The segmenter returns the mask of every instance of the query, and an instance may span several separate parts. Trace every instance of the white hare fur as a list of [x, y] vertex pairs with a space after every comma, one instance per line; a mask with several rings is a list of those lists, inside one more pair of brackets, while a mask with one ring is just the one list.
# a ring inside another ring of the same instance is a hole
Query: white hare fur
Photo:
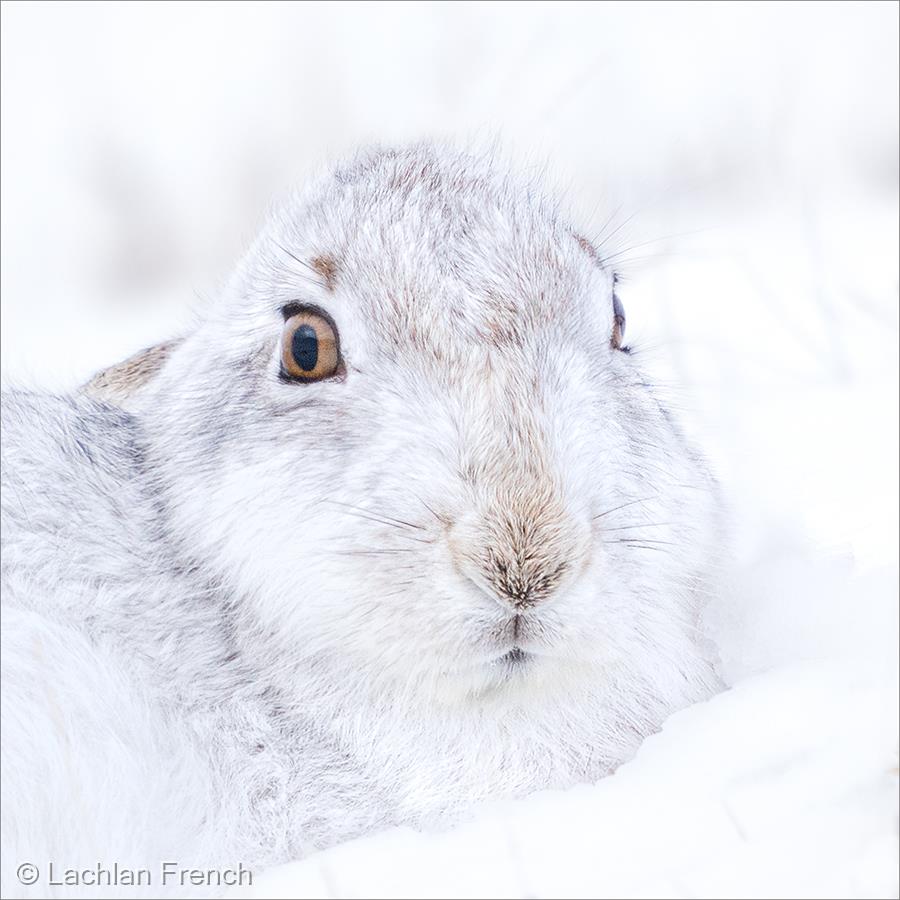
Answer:
[[[17, 864], [157, 866], [164, 858], [191, 867], [270, 865], [390, 824], [444, 827], [484, 801], [598, 778], [616, 768], [673, 711], [711, 694], [718, 682], [698, 624], [719, 557], [721, 514], [713, 482], [618, 339], [613, 273], [534, 187], [506, 175], [490, 159], [422, 144], [404, 150], [364, 152], [332, 168], [273, 216], [223, 291], [190, 334], [108, 374], [74, 397], [8, 392], [3, 400], [3, 896], [29, 895], [14, 876]], [[307, 303], [327, 311], [337, 325], [345, 370], [340, 378], [302, 385], [278, 378], [283, 309]]]

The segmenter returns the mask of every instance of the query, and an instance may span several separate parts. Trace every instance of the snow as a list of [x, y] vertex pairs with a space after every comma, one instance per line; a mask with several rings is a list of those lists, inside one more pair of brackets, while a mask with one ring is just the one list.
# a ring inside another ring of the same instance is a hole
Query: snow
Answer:
[[446, 833], [421, 834], [403, 828], [366, 837], [256, 876], [251, 888], [235, 889], [229, 897], [267, 897], [668, 897], [877, 898], [898, 896], [898, 686], [896, 652], [898, 623], [896, 570], [886, 566], [862, 573], [850, 558], [827, 558], [786, 542], [765, 551], [732, 572], [732, 592], [714, 607], [708, 624], [718, 641], [730, 690], [671, 717], [660, 732], [646, 740], [634, 759], [600, 782], [485, 807], [472, 820]]
[[891, 698], [878, 677], [866, 675], [862, 668], [810, 664], [790, 666], [743, 681], [729, 692], [671, 718], [661, 733], [646, 741], [634, 760], [597, 785], [541, 794], [485, 811], [476, 821], [439, 836], [396, 830], [353, 842], [266, 874], [241, 897], [890, 897], [897, 889], [889, 874], [897, 867], [891, 761], [883, 746], [891, 730], [883, 718]]
[[487, 808], [466, 824], [441, 835], [394, 831], [361, 839], [258, 876], [250, 896], [444, 896], [889, 897], [898, 895], [898, 265], [898, 6], [884, 3], [776, 4], [225, 4], [48, 6], [4, 3], [2, 29], [2, 349], [4, 378], [70, 387], [94, 370], [181, 328], [197, 295], [207, 297], [251, 234], [270, 197], [322, 159], [369, 139], [393, 141], [431, 134], [500, 139], [526, 165], [544, 167], [592, 238], [605, 231], [604, 252], [618, 255], [630, 340], [695, 439], [707, 450], [732, 507], [736, 550], [727, 590], [708, 614], [731, 689], [707, 703], [676, 714], [615, 775], [598, 783]]

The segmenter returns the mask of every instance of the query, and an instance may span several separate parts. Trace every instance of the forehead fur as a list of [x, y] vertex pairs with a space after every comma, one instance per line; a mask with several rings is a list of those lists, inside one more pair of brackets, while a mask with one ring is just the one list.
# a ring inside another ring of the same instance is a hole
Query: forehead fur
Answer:
[[423, 348], [450, 347], [462, 341], [488, 341], [496, 345], [521, 345], [531, 332], [570, 320], [585, 302], [602, 303], [608, 299], [608, 276], [533, 183], [518, 181], [495, 165], [491, 158], [421, 145], [407, 149], [367, 151], [335, 166], [277, 214], [257, 247], [270, 279], [274, 276], [284, 286], [315, 281], [318, 288], [359, 305], [370, 323], [393, 345], [411, 342]]

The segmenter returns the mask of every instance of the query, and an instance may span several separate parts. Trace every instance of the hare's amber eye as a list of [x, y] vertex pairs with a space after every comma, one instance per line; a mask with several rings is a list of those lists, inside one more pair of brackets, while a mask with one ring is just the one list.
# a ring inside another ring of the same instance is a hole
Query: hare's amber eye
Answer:
[[283, 374], [287, 377], [301, 381], [315, 381], [331, 377], [337, 372], [340, 363], [337, 333], [332, 323], [323, 315], [313, 310], [304, 310], [291, 315], [285, 322], [281, 345], [282, 353], [281, 361]]

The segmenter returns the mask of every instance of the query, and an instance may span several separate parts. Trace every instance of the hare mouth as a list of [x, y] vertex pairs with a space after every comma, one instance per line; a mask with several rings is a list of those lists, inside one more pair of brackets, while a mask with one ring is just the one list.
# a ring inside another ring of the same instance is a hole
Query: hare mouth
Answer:
[[536, 617], [517, 614], [499, 624], [487, 639], [485, 649], [488, 653], [481, 659], [494, 669], [509, 672], [520, 672], [527, 669], [544, 657], [554, 654], [554, 650], [548, 642], [548, 636], [542, 623]]

